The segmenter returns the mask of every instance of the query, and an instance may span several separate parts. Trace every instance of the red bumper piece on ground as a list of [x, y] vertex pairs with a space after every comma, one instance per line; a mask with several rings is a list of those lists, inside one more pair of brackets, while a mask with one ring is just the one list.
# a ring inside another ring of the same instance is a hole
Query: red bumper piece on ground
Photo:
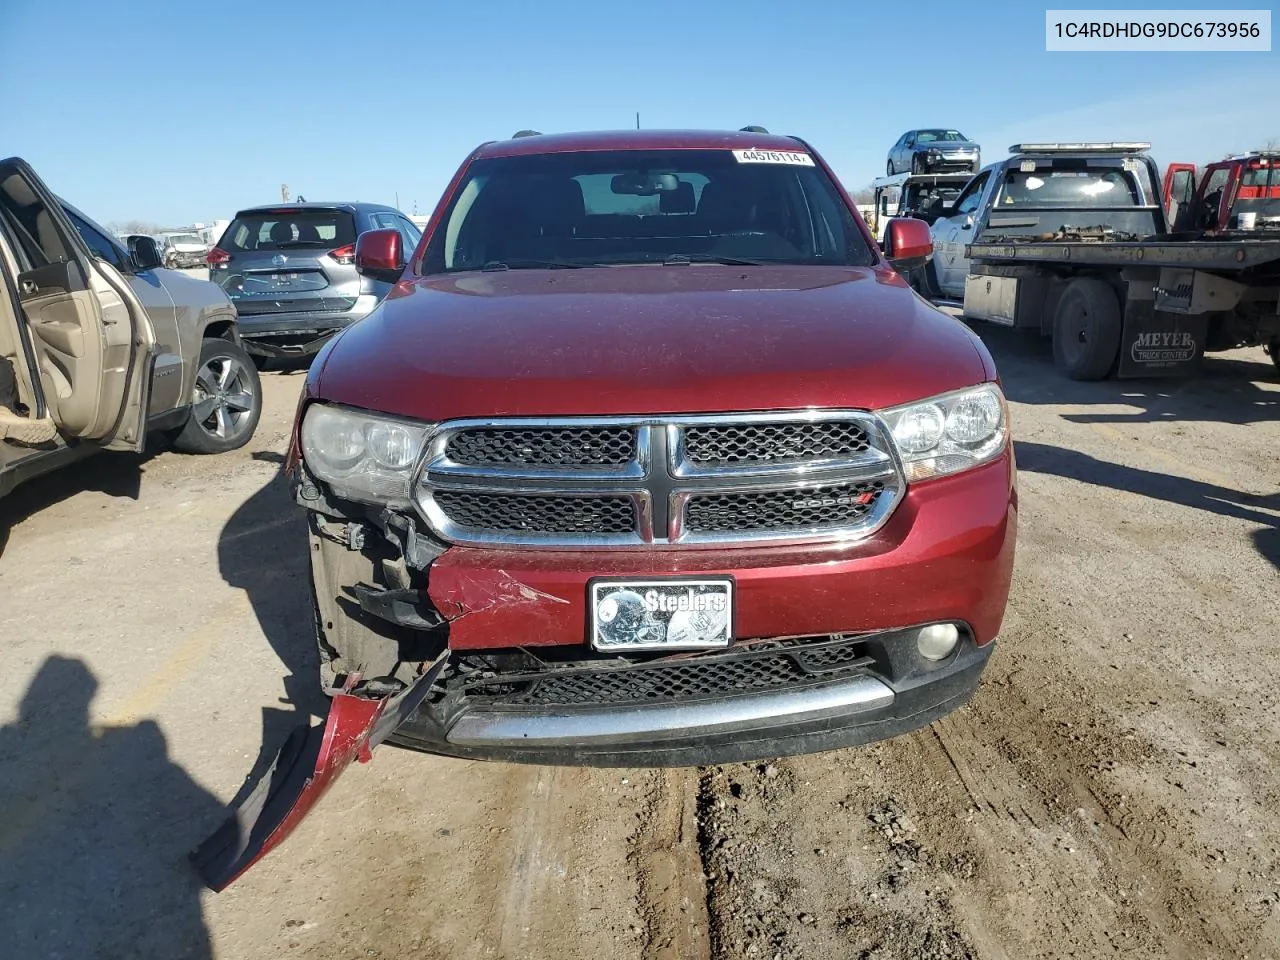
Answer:
[[227, 821], [191, 854], [192, 864], [204, 884], [220, 892], [287, 837], [353, 760], [368, 761], [374, 748], [388, 737], [420, 704], [448, 658], [443, 657], [413, 683], [393, 695], [372, 699], [345, 691], [335, 694], [324, 726], [301, 725], [292, 732], [271, 765], [242, 803], [233, 807]]

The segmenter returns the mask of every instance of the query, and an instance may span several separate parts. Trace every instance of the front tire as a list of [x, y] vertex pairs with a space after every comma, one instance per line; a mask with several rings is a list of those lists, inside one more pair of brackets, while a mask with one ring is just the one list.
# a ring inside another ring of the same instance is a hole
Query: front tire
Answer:
[[887, 162], [886, 169], [886, 176], [893, 176], [895, 173], [895, 168], [892, 160], [891, 159]]
[[253, 435], [261, 415], [262, 393], [258, 372], [250, 356], [238, 344], [219, 338], [206, 338], [202, 345], [189, 419], [173, 443], [178, 450], [194, 454], [211, 454], [227, 452], [244, 446]]
[[923, 174], [927, 172], [924, 166], [923, 160], [919, 154], [912, 154], [911, 171], [914, 174]]
[[1056, 365], [1070, 378], [1076, 380], [1099, 380], [1107, 377], [1115, 363], [1120, 348], [1122, 321], [1119, 300], [1114, 290], [1103, 281], [1092, 278], [1077, 278], [1069, 283], [1059, 301], [1053, 321], [1053, 351]]

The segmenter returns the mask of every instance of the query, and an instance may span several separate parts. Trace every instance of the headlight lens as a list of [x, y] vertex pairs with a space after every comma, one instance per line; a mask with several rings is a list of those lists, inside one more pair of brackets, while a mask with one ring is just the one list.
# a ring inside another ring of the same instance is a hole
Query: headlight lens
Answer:
[[308, 468], [320, 479], [330, 485], [338, 497], [402, 508], [410, 505], [413, 468], [431, 430], [431, 425], [397, 420], [336, 406], [316, 403], [308, 407], [301, 430], [302, 452]]
[[878, 411], [890, 431], [906, 471], [908, 482], [962, 471], [992, 460], [1003, 451], [1008, 437], [1008, 420], [1005, 400], [998, 386], [992, 382], [980, 386], [950, 393], [915, 403]]

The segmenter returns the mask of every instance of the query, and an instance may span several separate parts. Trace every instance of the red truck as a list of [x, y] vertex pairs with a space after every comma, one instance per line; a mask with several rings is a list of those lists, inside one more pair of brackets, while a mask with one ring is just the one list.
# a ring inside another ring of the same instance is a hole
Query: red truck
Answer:
[[1163, 186], [1171, 232], [1247, 230], [1280, 235], [1280, 150], [1267, 150], [1231, 157], [1209, 165], [1197, 176], [1196, 165], [1188, 163], [1174, 163], [1167, 166]]
[[242, 812], [196, 856], [207, 883], [219, 889], [282, 837], [345, 765], [381, 741], [461, 757], [558, 764], [695, 766], [830, 749], [910, 732], [955, 709], [974, 691], [1003, 621], [1014, 555], [1017, 495], [1006, 405], [990, 353], [968, 328], [918, 297], [898, 273], [930, 254], [927, 225], [907, 218], [891, 223], [882, 253], [824, 160], [801, 139], [752, 132], [641, 132], [522, 136], [482, 145], [462, 163], [414, 252], [390, 229], [361, 236], [355, 258], [363, 273], [397, 283], [378, 310], [328, 343], [310, 367], [288, 468], [309, 521], [316, 627], [325, 685], [334, 697], [328, 723], [293, 740], [247, 807], [264, 811], [250, 830]]

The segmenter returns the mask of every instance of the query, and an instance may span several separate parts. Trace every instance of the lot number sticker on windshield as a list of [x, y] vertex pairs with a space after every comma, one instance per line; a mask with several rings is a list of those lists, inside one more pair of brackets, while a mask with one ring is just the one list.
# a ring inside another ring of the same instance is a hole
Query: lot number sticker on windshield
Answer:
[[778, 151], [751, 149], [731, 151], [738, 163], [769, 163], [791, 165], [814, 166], [814, 162], [811, 155], [802, 152], [788, 151]]

